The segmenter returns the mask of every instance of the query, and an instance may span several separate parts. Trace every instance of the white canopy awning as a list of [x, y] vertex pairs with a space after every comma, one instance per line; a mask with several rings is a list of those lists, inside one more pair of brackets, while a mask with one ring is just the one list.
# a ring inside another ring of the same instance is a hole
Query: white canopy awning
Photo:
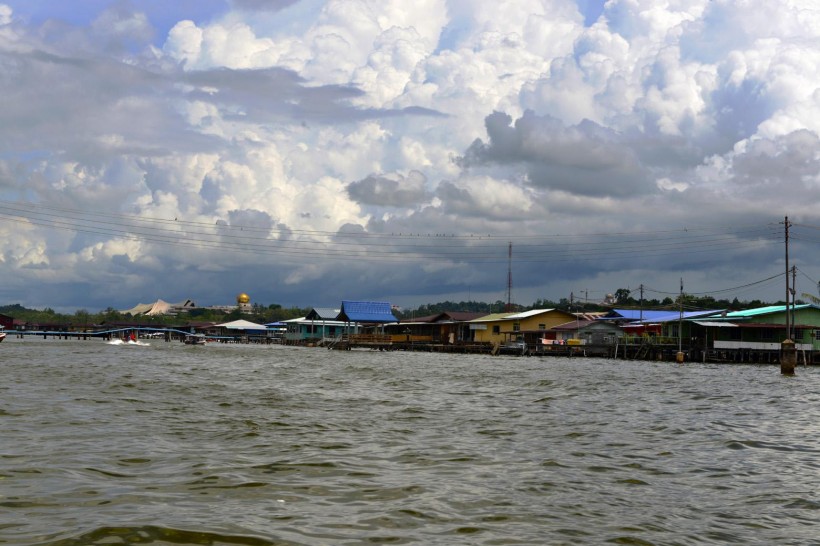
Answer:
[[245, 320], [237, 320], [231, 322], [215, 325], [218, 327], [222, 327], [227, 329], [236, 330], [259, 330], [263, 331], [267, 330], [266, 326]]

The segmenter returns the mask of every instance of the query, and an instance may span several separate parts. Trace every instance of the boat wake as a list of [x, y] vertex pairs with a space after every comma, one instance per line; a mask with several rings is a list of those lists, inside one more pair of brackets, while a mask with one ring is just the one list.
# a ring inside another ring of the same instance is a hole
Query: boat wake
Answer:
[[130, 340], [128, 341], [124, 341], [120, 339], [114, 339], [106, 343], [112, 345], [135, 346], [150, 346], [150, 343], [137, 340], [137, 341]]

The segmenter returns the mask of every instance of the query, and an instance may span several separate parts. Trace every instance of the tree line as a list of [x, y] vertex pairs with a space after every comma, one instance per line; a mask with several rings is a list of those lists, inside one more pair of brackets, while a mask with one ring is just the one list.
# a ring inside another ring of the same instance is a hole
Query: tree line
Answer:
[[[636, 298], [634, 292], [624, 287], [614, 291], [613, 302], [609, 304], [566, 298], [555, 301], [540, 298], [529, 305], [509, 305], [501, 300], [493, 302], [461, 301], [446, 301], [424, 304], [417, 307], [393, 311], [396, 317], [404, 320], [447, 312], [501, 313], [509, 310], [515, 312], [537, 309], [554, 308], [569, 312], [604, 312], [616, 307], [636, 308], [641, 307], [648, 310], [677, 310], [682, 307], [687, 310], [697, 309], [733, 311], [770, 305], [784, 305], [783, 301], [767, 302], [760, 300], [716, 299], [710, 296], [693, 296], [683, 293], [683, 298], [645, 299]], [[263, 324], [304, 317], [311, 308], [287, 307], [274, 303], [266, 306], [254, 303], [249, 313], [244, 313], [237, 308], [229, 312], [204, 308], [194, 308], [178, 315], [134, 316], [122, 313], [110, 307], [94, 314], [82, 308], [71, 314], [58, 313], [47, 307], [41, 310], [29, 309], [17, 304], [0, 306], [0, 313], [28, 323], [55, 324], [78, 326], [86, 326], [132, 322], [160, 326], [171, 326], [194, 322], [226, 322], [243, 319]]]
[[138, 322], [141, 324], [161, 327], [166, 326], [178, 326], [183, 324], [199, 322], [226, 322], [243, 319], [259, 323], [271, 323], [305, 316], [311, 310], [293, 307], [287, 308], [275, 303], [265, 306], [253, 304], [250, 313], [243, 313], [238, 308], [229, 312], [204, 308], [194, 308], [176, 315], [133, 316], [128, 313], [123, 313], [110, 307], [97, 313], [93, 313], [81, 308], [72, 314], [59, 313], [48, 307], [41, 310], [29, 309], [17, 304], [0, 306], [0, 313], [28, 323], [83, 326]]
[[[697, 296], [684, 294], [681, 302], [681, 296], [658, 299], [644, 299], [636, 298], [632, 291], [624, 287], [615, 291], [611, 303], [589, 301], [570, 298], [562, 298], [557, 301], [546, 299], [539, 299], [528, 305], [508, 304], [500, 300], [491, 303], [470, 301], [446, 301], [421, 305], [412, 309], [404, 309], [395, 314], [400, 320], [433, 315], [450, 311], [493, 313], [499, 313], [507, 311], [520, 312], [535, 309], [557, 309], [568, 312], [605, 312], [615, 308], [643, 308], [649, 310], [678, 310], [682, 307], [686, 310], [723, 310], [734, 311], [771, 305], [784, 305], [782, 301], [768, 303], [758, 299], [740, 301], [738, 298], [728, 299], [719, 299], [709, 296]], [[803, 303], [801, 299], [796, 303]]]

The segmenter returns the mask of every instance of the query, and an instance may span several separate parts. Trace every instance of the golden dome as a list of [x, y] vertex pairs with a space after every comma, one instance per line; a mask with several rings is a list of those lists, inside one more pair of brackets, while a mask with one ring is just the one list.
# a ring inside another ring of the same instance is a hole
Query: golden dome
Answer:
[[237, 297], [236, 299], [238, 304], [246, 304], [250, 302], [250, 298], [247, 294], [243, 293], [240, 293]]

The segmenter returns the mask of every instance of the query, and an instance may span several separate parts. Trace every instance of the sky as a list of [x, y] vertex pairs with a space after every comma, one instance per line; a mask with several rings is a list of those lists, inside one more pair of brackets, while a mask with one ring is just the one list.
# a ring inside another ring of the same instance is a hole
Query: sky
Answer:
[[240, 292], [263, 306], [337, 307], [342, 300], [388, 301], [404, 309], [446, 300], [502, 301], [528, 305], [538, 300], [599, 301], [622, 287], [658, 300], [684, 293], [743, 300], [784, 300], [787, 252], [797, 294], [818, 294], [820, 255], [820, 7], [815, 0], [385, 0], [82, 0], [0, 0], [0, 303], [70, 312], [130, 308], [140, 302], [193, 300], [200, 306], [231, 304]]

